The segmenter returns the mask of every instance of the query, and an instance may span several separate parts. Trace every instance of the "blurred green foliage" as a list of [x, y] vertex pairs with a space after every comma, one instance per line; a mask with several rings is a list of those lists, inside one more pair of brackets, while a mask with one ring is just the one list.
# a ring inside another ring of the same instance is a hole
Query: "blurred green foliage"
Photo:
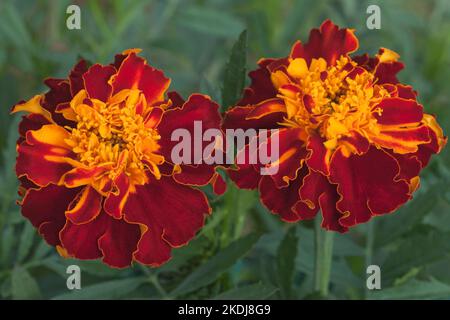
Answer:
[[[144, 1], [140, 0], [84, 1], [51, 0], [21, 1], [4, 0], [0, 4], [0, 165], [0, 298], [5, 299], [26, 299], [35, 298], [72, 299], [142, 298], [146, 299], [199, 298], [263, 299], [312, 297], [313, 247], [313, 232], [309, 223], [283, 224], [260, 204], [255, 194], [230, 187], [225, 195], [212, 200], [214, 212], [201, 232], [187, 247], [175, 250], [173, 259], [161, 268], [152, 269], [136, 265], [126, 270], [111, 269], [96, 261], [76, 261], [63, 259], [39, 237], [33, 227], [20, 214], [16, 201], [17, 182], [14, 174], [15, 146], [18, 118], [9, 116], [10, 107], [19, 100], [28, 99], [44, 89], [42, 81], [47, 76], [65, 76], [79, 56], [106, 64], [117, 53], [127, 48], [140, 47], [151, 64], [164, 70], [172, 79], [172, 87], [185, 95], [198, 90], [227, 105], [234, 100], [242, 85], [244, 69], [253, 69], [258, 58], [286, 56], [295, 39], [307, 40], [308, 31], [328, 17], [341, 26], [354, 28], [360, 40], [360, 52], [376, 53], [380, 46], [391, 48], [400, 54], [407, 67], [399, 76], [402, 81], [413, 85], [420, 92], [420, 100], [427, 111], [436, 114], [446, 133], [450, 132], [450, 32], [450, 2], [446, 0], [423, 1], [415, 0], [376, 1], [274, 0], [210, 0], [206, 1], [176, 0]], [[360, 299], [450, 298], [450, 195], [449, 191], [450, 163], [448, 148], [423, 172], [421, 189], [415, 194], [414, 200], [394, 214], [376, 218], [369, 224], [360, 226], [345, 235], [336, 235], [329, 298]], [[366, 268], [369, 263], [381, 265], [383, 290], [369, 292], [366, 288]], [[69, 291], [66, 286], [66, 266], [77, 263], [82, 269], [82, 290]], [[73, 2], [81, 7], [82, 30], [67, 30], [66, 25], [66, 7]], [[382, 25], [381, 30], [367, 30], [366, 25], [366, 9], [369, 4], [377, 4], [381, 7]], [[231, 48], [243, 30], [247, 30], [247, 44], [244, 36]]]

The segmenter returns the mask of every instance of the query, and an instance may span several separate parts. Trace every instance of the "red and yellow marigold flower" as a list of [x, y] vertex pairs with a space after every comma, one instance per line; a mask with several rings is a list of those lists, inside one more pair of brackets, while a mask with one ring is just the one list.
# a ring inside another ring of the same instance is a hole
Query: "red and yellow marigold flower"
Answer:
[[27, 111], [19, 126], [20, 137], [18, 141], [16, 171], [21, 183], [20, 189], [22, 212], [51, 246], [56, 246], [61, 255], [84, 259], [102, 258], [104, 263], [116, 267], [127, 267], [134, 261], [153, 266], [161, 265], [171, 257], [171, 248], [185, 245], [203, 225], [205, 216], [212, 212], [206, 197], [197, 187], [221, 181], [213, 166], [201, 165], [174, 165], [171, 161], [171, 132], [178, 127], [193, 131], [194, 121], [202, 121], [204, 129], [221, 127], [217, 104], [204, 95], [192, 94], [186, 102], [174, 91], [164, 96], [171, 82], [162, 72], [152, 67], [142, 58], [137, 56], [139, 50], [133, 49], [116, 56], [114, 63], [107, 65], [96, 64], [90, 67], [82, 60], [74, 68], [67, 79], [46, 79], [45, 84], [50, 88], [48, 92], [13, 106], [13, 112]]
[[[237, 168], [229, 171], [230, 176], [240, 188], [259, 189], [262, 202], [273, 212], [280, 215], [282, 220], [291, 222], [313, 218], [320, 209], [323, 217], [322, 228], [342, 232], [352, 226], [368, 221], [371, 217], [391, 212], [409, 200], [419, 185], [419, 173], [428, 163], [431, 155], [440, 152], [447, 140], [433, 115], [424, 113], [422, 105], [418, 104], [416, 91], [410, 86], [399, 83], [396, 75], [404, 66], [398, 59], [398, 54], [383, 47], [375, 57], [348, 55], [358, 49], [358, 40], [351, 29], [340, 29], [329, 20], [323, 23], [319, 29], [312, 29], [308, 42], [304, 44], [299, 41], [294, 44], [288, 57], [280, 59], [261, 59], [257, 70], [250, 72], [251, 86], [245, 89], [243, 99], [225, 114], [224, 128], [253, 128], [278, 129], [280, 147], [277, 173], [271, 176], [261, 176], [256, 165], [238, 164]], [[239, 152], [248, 152], [248, 148]]]

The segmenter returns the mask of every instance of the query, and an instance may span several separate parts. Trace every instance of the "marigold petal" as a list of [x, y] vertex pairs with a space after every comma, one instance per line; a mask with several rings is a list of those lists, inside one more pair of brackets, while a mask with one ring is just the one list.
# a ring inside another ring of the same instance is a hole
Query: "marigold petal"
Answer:
[[146, 64], [146, 61], [142, 58], [137, 56], [135, 52], [131, 52], [124, 60], [115, 76], [111, 80], [113, 88], [113, 95], [124, 89], [140, 89], [144, 94], [148, 105], [152, 105], [152, 104], [162, 100], [166, 91], [170, 84], [170, 79], [166, 78], [162, 72]]
[[39, 130], [33, 131], [28, 131], [26, 135], [26, 141], [22, 142], [18, 147], [18, 155], [16, 165], [16, 172], [19, 177], [25, 175], [36, 184], [40, 186], [44, 186], [50, 183], [58, 183], [63, 175], [73, 167], [65, 160], [73, 155], [64, 140], [68, 135], [67, 131], [60, 127], [55, 125], [44, 125]]
[[73, 200], [69, 206], [65, 214], [67, 218], [74, 224], [81, 224], [88, 223], [97, 217], [101, 210], [102, 196], [93, 188], [88, 186], [83, 189]]
[[297, 42], [292, 48], [290, 56], [293, 59], [300, 58], [304, 58], [309, 64], [313, 58], [324, 58], [329, 65], [333, 65], [340, 56], [348, 54], [355, 51], [358, 47], [358, 40], [354, 34], [353, 30], [344, 28], [340, 29], [329, 20], [326, 20], [320, 27], [319, 29], [312, 29], [308, 41], [304, 46], [301, 42]]
[[[379, 124], [384, 125], [404, 125], [418, 123], [422, 120], [423, 116], [423, 107], [414, 100], [398, 98], [386, 98], [381, 101], [376, 108], [373, 113]], [[381, 114], [377, 111], [380, 110]]]
[[37, 228], [48, 244], [55, 246], [60, 244], [59, 235], [60, 230], [63, 228], [66, 221], [65, 212], [73, 199], [80, 190], [78, 189], [68, 189], [64, 187], [51, 184], [40, 189], [29, 189], [23, 200], [21, 209], [23, 216], [30, 220], [33, 226]]
[[361, 156], [353, 155], [347, 158], [340, 151], [336, 151], [333, 155], [330, 166], [330, 181], [338, 185], [337, 190], [341, 197], [337, 204], [337, 208], [344, 214], [339, 221], [341, 225], [348, 227], [368, 221], [372, 215], [377, 215], [391, 212], [410, 199], [409, 192], [409, 185], [403, 180], [395, 180], [400, 171], [398, 162], [387, 153], [372, 146], [367, 153]]
[[138, 242], [141, 236], [139, 225], [134, 224], [130, 224], [123, 220], [110, 219], [109, 225], [105, 232], [98, 240], [98, 246], [103, 255], [103, 262], [110, 266], [118, 268], [124, 268], [130, 266], [133, 259], [133, 254], [137, 249]]
[[159, 226], [164, 232], [162, 241], [167, 241], [171, 246], [176, 247], [184, 245], [195, 236], [195, 233], [203, 226], [205, 214], [209, 214], [211, 210], [204, 194], [200, 191], [187, 186], [176, 183], [171, 177], [162, 176], [160, 180], [156, 181], [151, 181], [147, 184], [142, 186], [136, 186], [136, 192], [130, 194], [123, 211], [127, 221], [144, 225], [150, 230], [155, 230], [155, 226]]
[[83, 74], [84, 85], [86, 90], [88, 94], [91, 99], [97, 99], [102, 101], [107, 102], [112, 92], [112, 87], [108, 80], [116, 73], [115, 67], [109, 66], [103, 66], [99, 64], [95, 64], [89, 68], [87, 72]]

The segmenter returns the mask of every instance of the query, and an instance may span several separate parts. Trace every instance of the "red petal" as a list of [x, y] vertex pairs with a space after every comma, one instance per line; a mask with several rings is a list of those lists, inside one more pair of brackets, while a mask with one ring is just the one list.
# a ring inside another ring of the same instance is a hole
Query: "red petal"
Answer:
[[175, 247], [184, 245], [195, 236], [196, 232], [203, 226], [204, 220], [204, 215], [209, 213], [210, 209], [205, 196], [201, 191], [177, 183], [170, 177], [162, 176], [161, 180], [151, 182], [145, 185], [136, 187], [136, 193], [130, 194], [127, 202], [123, 210], [126, 220], [135, 223], [143, 224], [150, 230], [155, 230], [156, 227], [160, 227], [164, 232], [162, 241], [165, 240]]
[[104, 208], [107, 213], [113, 217], [117, 219], [121, 218], [123, 209], [128, 198], [130, 185], [129, 178], [125, 173], [121, 173], [114, 181], [114, 185], [117, 191], [113, 192], [110, 192], [106, 199], [105, 198]]
[[254, 109], [247, 115], [245, 119], [248, 120], [254, 120], [259, 119], [268, 115], [275, 113], [286, 113], [286, 107], [283, 100], [282, 100], [278, 98], [271, 98], [273, 99], [268, 99], [263, 101], [256, 105]]
[[[273, 163], [271, 163], [269, 167], [274, 167], [278, 166], [278, 172], [270, 176], [279, 188], [287, 186], [291, 181], [296, 179], [298, 172], [302, 165], [308, 153], [307, 149], [304, 146], [304, 142], [300, 138], [303, 129], [282, 129], [273, 134], [278, 135], [279, 145], [279, 159]], [[273, 139], [273, 136], [269, 140], [268, 144], [261, 144], [260, 148], [264, 148], [267, 147], [270, 151]]]
[[185, 102], [185, 101], [178, 92], [174, 91], [170, 91], [169, 93], [168, 91], [168, 97], [172, 102], [172, 108], [181, 108]]
[[22, 213], [39, 231], [39, 232], [50, 245], [55, 246], [60, 244], [59, 235], [60, 230], [63, 228], [66, 221], [65, 212], [73, 199], [80, 190], [79, 188], [74, 189], [70, 189], [63, 187], [54, 185], [50, 185], [41, 189], [30, 189], [24, 198], [22, 204]]
[[18, 147], [18, 155], [16, 165], [16, 172], [18, 177], [25, 175], [36, 184], [40, 186], [44, 186], [50, 183], [57, 184], [63, 175], [73, 167], [65, 161], [65, 157], [71, 157], [72, 153], [64, 141], [68, 136], [68, 132], [59, 126], [53, 125], [44, 125], [41, 129], [34, 131], [28, 131], [26, 135], [26, 141], [22, 142]]
[[89, 168], [79, 167], [73, 169], [64, 174], [62, 180], [67, 187], [71, 188], [90, 184], [102, 175], [109, 169], [106, 165], [102, 167], [93, 167]]
[[252, 106], [240, 107], [239, 106], [233, 108], [226, 112], [223, 124], [223, 128], [228, 129], [241, 129], [245, 130], [250, 128], [257, 129], [266, 129], [279, 128], [280, 126], [278, 123], [283, 121], [283, 118], [286, 114], [282, 112], [272, 113], [259, 119], [247, 119], [248, 115], [252, 113], [256, 106]]
[[80, 60], [74, 67], [70, 73], [69, 77], [70, 83], [70, 91], [73, 97], [74, 96], [81, 90], [84, 89], [83, 75], [88, 69], [87, 64], [85, 60]]
[[336, 151], [332, 157], [330, 169], [330, 180], [334, 183], [338, 184], [338, 193], [342, 196], [337, 204], [337, 208], [345, 215], [339, 220], [342, 225], [348, 227], [360, 223], [368, 221], [372, 214], [382, 214], [390, 212], [394, 210], [404, 203], [410, 198], [408, 185], [404, 180], [394, 181], [400, 171], [397, 161], [384, 151], [371, 147], [367, 153], [361, 156], [353, 155], [347, 158], [340, 151]]
[[[402, 125], [409, 124], [418, 123], [422, 120], [423, 116], [423, 107], [414, 100], [408, 100], [400, 98], [387, 98], [381, 101], [373, 113], [379, 124], [386, 125]], [[377, 111], [378, 108], [380, 108], [382, 112], [380, 116]]]
[[143, 234], [138, 244], [138, 248], [134, 255], [134, 258], [141, 263], [155, 267], [159, 266], [168, 261], [171, 257], [171, 247], [166, 241], [162, 240], [163, 232], [159, 226], [154, 225], [150, 228], [146, 227], [143, 228], [147, 230]]
[[238, 105], [243, 106], [251, 104], [256, 104], [262, 101], [275, 97], [277, 93], [277, 91], [274, 87], [271, 80], [270, 72], [267, 68], [267, 66], [275, 61], [274, 59], [264, 59], [259, 62], [259, 68], [249, 73], [249, 77], [251, 78], [251, 83], [250, 87], [244, 89], [244, 97], [239, 101]]
[[213, 190], [216, 195], [222, 195], [226, 192], [227, 186], [226, 182], [223, 178], [219, 173], [216, 173], [216, 174], [213, 179], [212, 186], [213, 184]]
[[293, 59], [298, 58], [304, 58], [309, 64], [313, 58], [323, 58], [327, 61], [328, 65], [334, 65], [335, 61], [342, 55], [345, 55], [355, 51], [358, 47], [358, 40], [355, 36], [352, 30], [346, 28], [342, 29], [335, 25], [330, 20], [326, 20], [320, 27], [321, 28], [311, 30], [308, 42], [304, 46], [301, 42], [297, 42], [292, 48], [290, 57]]
[[[300, 219], [295, 210], [299, 209], [296, 205], [299, 201], [299, 189], [302, 183], [303, 178], [307, 169], [303, 168], [296, 180], [292, 181], [287, 187], [279, 189], [274, 182], [269, 176], [263, 176], [259, 185], [259, 189], [262, 203], [272, 212], [280, 215], [282, 220], [288, 222], [294, 222]], [[304, 206], [303, 214], [312, 215], [318, 210], [312, 210]]]
[[200, 165], [181, 165], [181, 172], [173, 175], [174, 180], [182, 184], [185, 184], [199, 186], [203, 186], [209, 184], [215, 173], [215, 169], [213, 165], [202, 164]]
[[93, 188], [88, 186], [83, 189], [74, 199], [69, 206], [66, 212], [66, 217], [74, 224], [82, 224], [87, 223], [91, 221], [97, 217], [101, 210], [101, 206], [102, 196]]
[[103, 254], [103, 262], [113, 267], [122, 268], [130, 266], [133, 259], [133, 254], [137, 249], [137, 245], [141, 234], [139, 226], [135, 224], [130, 224], [122, 220], [110, 219], [109, 225], [104, 234], [98, 239], [98, 245]]
[[96, 64], [89, 68], [89, 69], [83, 76], [85, 87], [88, 94], [91, 99], [97, 99], [106, 102], [111, 95], [112, 91], [112, 87], [108, 81], [116, 72], [115, 68], [112, 66], [103, 66], [99, 64]]
[[311, 135], [308, 140], [307, 149], [311, 151], [310, 157], [306, 161], [307, 165], [311, 168], [315, 170], [320, 172], [325, 175], [329, 175], [329, 166], [331, 155], [331, 151], [324, 146], [325, 140], [319, 136], [315, 135]]
[[[170, 109], [163, 114], [163, 117], [158, 127], [158, 130], [161, 136], [159, 143], [161, 146], [161, 154], [165, 156], [167, 160], [171, 159], [171, 153], [173, 149], [179, 142], [175, 141], [171, 141], [171, 136], [174, 130], [182, 128], [187, 130], [191, 133], [192, 158], [196, 152], [202, 153], [204, 149], [211, 142], [203, 142], [200, 150], [194, 143], [195, 136], [194, 129], [194, 121], [201, 121], [202, 129], [202, 138], [203, 134], [207, 129], [214, 128], [220, 129], [221, 118], [218, 110], [219, 106], [208, 97], [200, 94], [192, 94], [181, 109], [177, 108]], [[195, 164], [194, 159], [192, 159], [191, 164]]]
[[67, 251], [68, 255], [73, 256], [79, 259], [96, 259], [102, 257], [102, 253], [98, 245], [98, 241], [102, 235], [104, 235], [107, 230], [111, 218], [106, 213], [100, 213], [94, 220], [88, 223], [79, 225], [74, 224], [68, 221], [60, 233], [60, 237], [62, 245]]
[[[303, 183], [299, 191], [300, 197], [311, 209], [315, 209], [317, 211], [320, 206], [323, 218], [321, 226], [326, 229], [341, 232], [347, 231], [348, 229], [339, 224], [339, 219], [344, 215], [336, 209], [336, 204], [339, 199], [339, 196], [336, 189], [336, 185], [331, 184], [325, 176], [318, 172], [310, 171], [308, 175], [304, 178]], [[302, 217], [302, 212], [297, 213]], [[314, 217], [306, 217], [310, 219]]]
[[126, 57], [121, 65], [117, 74], [112, 82], [113, 90], [113, 95], [124, 89], [139, 89], [144, 93], [147, 103], [150, 105], [163, 100], [165, 92], [169, 86], [170, 82], [170, 79], [166, 78], [162, 72], [146, 64], [146, 62], [143, 58], [139, 57], [133, 52]]
[[382, 128], [382, 130], [379, 134], [370, 136], [370, 139], [377, 144], [386, 148], [393, 149], [397, 153], [405, 154], [406, 153], [414, 153], [418, 150], [418, 146], [422, 144], [430, 143], [429, 129], [423, 125], [418, 127], [397, 129], [391, 130]]

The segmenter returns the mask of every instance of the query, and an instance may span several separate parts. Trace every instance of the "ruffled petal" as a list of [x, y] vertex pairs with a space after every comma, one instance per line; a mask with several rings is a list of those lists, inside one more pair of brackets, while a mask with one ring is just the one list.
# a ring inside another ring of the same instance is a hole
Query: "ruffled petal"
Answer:
[[89, 223], [83, 224], [73, 224], [69, 219], [60, 233], [61, 244], [67, 252], [68, 255], [80, 259], [97, 259], [103, 256], [98, 244], [98, 240], [106, 233], [111, 218], [105, 213], [100, 213], [94, 220]]
[[123, 61], [116, 75], [111, 79], [113, 90], [113, 95], [124, 89], [140, 89], [144, 93], [148, 106], [163, 100], [165, 92], [169, 86], [170, 82], [170, 79], [166, 78], [162, 72], [146, 64], [146, 61], [142, 58], [137, 56], [135, 52], [131, 52]]
[[[161, 147], [160, 153], [165, 156], [166, 160], [171, 161], [171, 155], [173, 148], [180, 142], [171, 140], [172, 133], [177, 129], [185, 129], [190, 133], [191, 159], [190, 164], [197, 164], [195, 157], [196, 153], [200, 153], [202, 159], [204, 149], [210, 142], [202, 141], [201, 145], [195, 145], [195, 136], [199, 134], [203, 137], [203, 133], [209, 129], [220, 129], [221, 118], [218, 109], [220, 107], [207, 96], [196, 94], [192, 94], [181, 109], [177, 108], [167, 110], [164, 114], [158, 127], [158, 131], [161, 136], [159, 143]], [[201, 131], [195, 133], [195, 122], [201, 123]]]
[[126, 223], [124, 220], [118, 220], [109, 218], [109, 225], [104, 234], [98, 239], [98, 246], [103, 255], [103, 262], [113, 267], [120, 268], [124, 268], [130, 266], [133, 259], [133, 254], [137, 249], [137, 245], [141, 235], [139, 225]]
[[123, 211], [127, 221], [134, 223], [138, 223], [147, 227], [150, 231], [154, 231], [157, 226], [164, 231], [161, 241], [167, 241], [171, 246], [176, 247], [184, 245], [195, 236], [196, 232], [203, 226], [205, 215], [210, 213], [210, 209], [205, 196], [201, 191], [177, 183], [170, 177], [162, 176], [160, 180], [156, 181], [151, 180], [148, 184], [141, 186], [136, 186], [136, 192], [130, 194]]
[[384, 151], [371, 147], [367, 153], [361, 156], [353, 155], [347, 158], [340, 151], [336, 151], [332, 158], [330, 166], [330, 181], [338, 185], [337, 190], [341, 197], [336, 206], [344, 215], [339, 221], [341, 225], [347, 227], [368, 221], [372, 215], [377, 215], [391, 212], [410, 199], [408, 184], [403, 180], [395, 180], [400, 171], [398, 163], [394, 158]]
[[18, 147], [18, 155], [16, 165], [16, 172], [19, 177], [25, 175], [36, 184], [40, 186], [44, 186], [50, 183], [57, 184], [65, 173], [73, 167], [65, 160], [73, 156], [69, 146], [63, 141], [68, 137], [69, 133], [64, 129], [56, 125], [43, 125], [39, 130], [33, 131], [28, 131], [26, 135], [26, 141], [22, 142]]
[[94, 64], [96, 65], [91, 66], [87, 72], [83, 76], [86, 91], [91, 99], [97, 99], [106, 102], [111, 95], [112, 91], [112, 87], [108, 80], [117, 72], [113, 66], [103, 66], [99, 64]]
[[69, 189], [61, 186], [49, 185], [48, 186], [40, 189], [29, 189], [22, 202], [22, 213], [39, 231], [39, 232], [50, 245], [55, 246], [60, 244], [59, 235], [60, 230], [63, 228], [66, 221], [65, 212], [77, 194], [80, 190], [79, 188], [73, 189]]
[[83, 189], [74, 199], [69, 206], [66, 212], [66, 217], [74, 224], [84, 224], [90, 222], [98, 216], [101, 210], [102, 196], [93, 188], [88, 186]]
[[130, 182], [128, 177], [125, 173], [121, 173], [114, 181], [114, 191], [110, 192], [106, 198], [104, 204], [104, 208], [107, 213], [113, 217], [117, 219], [122, 218], [122, 212], [129, 195], [130, 189]]
[[[303, 180], [303, 184], [299, 191], [300, 197], [303, 203], [307, 204], [310, 209], [317, 212], [320, 207], [323, 218], [321, 225], [324, 229], [341, 232], [347, 231], [348, 229], [339, 223], [339, 219], [344, 215], [336, 209], [336, 204], [339, 199], [339, 195], [336, 189], [336, 185], [332, 184], [328, 181], [327, 177], [318, 172], [312, 171], [310, 171]], [[305, 215], [302, 211], [297, 211], [298, 215], [307, 219], [312, 219], [314, 216]], [[305, 214], [309, 214], [307, 210]]]
[[[420, 123], [423, 117], [423, 107], [414, 100], [398, 98], [386, 98], [379, 103], [375, 110], [373, 114], [379, 124], [384, 125], [402, 125], [415, 124]], [[381, 114], [378, 112], [381, 111]]]
[[340, 29], [329, 20], [326, 20], [320, 27], [319, 29], [312, 29], [308, 41], [304, 46], [301, 42], [297, 42], [292, 48], [290, 56], [292, 59], [299, 58], [305, 59], [309, 64], [313, 58], [324, 58], [329, 65], [333, 65], [340, 56], [348, 54], [355, 51], [358, 47], [358, 40], [351, 29]]
[[284, 188], [278, 188], [272, 179], [268, 176], [263, 176], [259, 185], [259, 189], [262, 203], [272, 212], [279, 215], [282, 220], [288, 222], [295, 222], [302, 218], [296, 213], [300, 211], [303, 215], [310, 216], [315, 214], [317, 210], [311, 209], [304, 204], [302, 210], [300, 210], [297, 204], [300, 200], [299, 195], [299, 189], [302, 183], [302, 181], [307, 171], [307, 168], [302, 169], [297, 178]]

